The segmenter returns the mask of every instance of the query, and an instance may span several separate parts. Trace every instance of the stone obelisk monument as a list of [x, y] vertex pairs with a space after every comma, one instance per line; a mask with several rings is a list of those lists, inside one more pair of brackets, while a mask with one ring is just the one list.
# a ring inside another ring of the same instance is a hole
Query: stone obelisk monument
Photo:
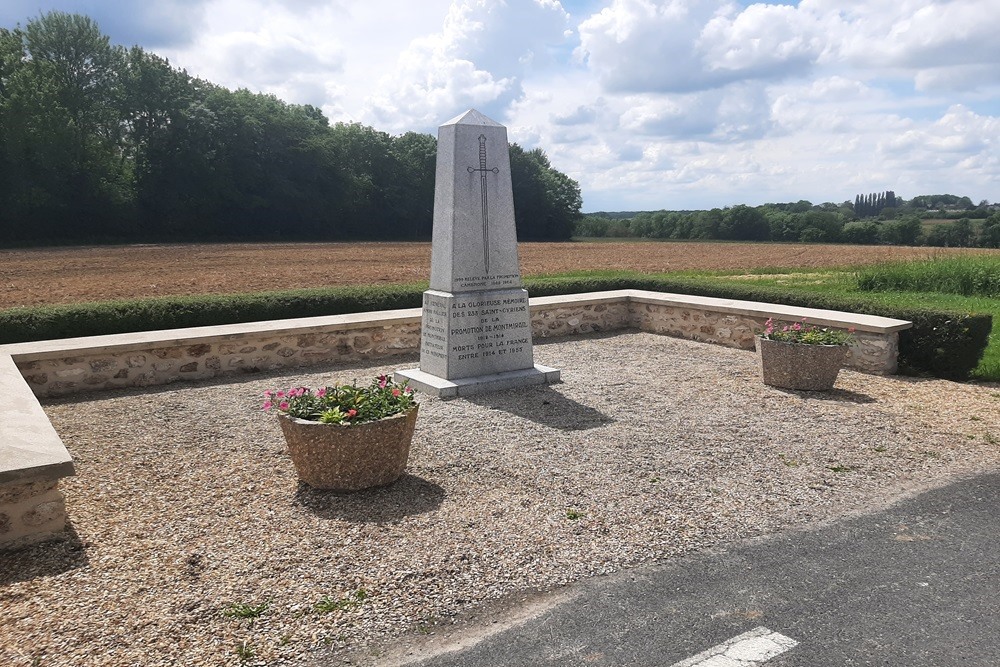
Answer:
[[407, 379], [414, 389], [444, 397], [464, 395], [559, 381], [560, 371], [534, 364], [527, 290], [522, 288], [519, 270], [508, 143], [506, 128], [472, 109], [439, 127], [435, 191], [430, 288], [423, 295], [420, 367], [396, 372], [397, 380]]

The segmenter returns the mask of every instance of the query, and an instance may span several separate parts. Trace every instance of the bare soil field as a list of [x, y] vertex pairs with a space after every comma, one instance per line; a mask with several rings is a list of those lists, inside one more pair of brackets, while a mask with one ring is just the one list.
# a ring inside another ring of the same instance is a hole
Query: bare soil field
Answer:
[[[214, 244], [142, 245], [0, 250], [0, 308], [174, 295], [251, 292], [314, 287], [418, 282], [429, 279], [430, 243], [311, 243], [307, 244]], [[776, 244], [664, 242], [519, 243], [522, 274], [526, 276], [581, 270], [630, 270], [649, 272], [696, 270], [736, 270], [760, 267], [813, 268], [874, 263], [887, 260], [922, 259], [951, 252], [976, 252], [953, 249], [819, 244]]]

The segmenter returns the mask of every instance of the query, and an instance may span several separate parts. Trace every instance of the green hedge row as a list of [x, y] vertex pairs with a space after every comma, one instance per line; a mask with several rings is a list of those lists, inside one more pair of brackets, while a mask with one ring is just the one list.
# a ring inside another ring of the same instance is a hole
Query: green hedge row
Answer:
[[39, 340], [203, 326], [419, 307], [425, 286], [352, 287], [225, 295], [180, 296], [12, 309], [0, 311], [0, 344]]
[[[251, 294], [151, 298], [151, 299], [12, 309], [0, 311], [0, 343], [6, 343], [153, 330], [203, 326], [419, 307], [425, 285], [332, 288]], [[987, 344], [992, 326], [990, 315], [967, 314], [897, 306], [867, 295], [851, 297], [784, 291], [777, 287], [741, 284], [721, 284], [693, 278], [643, 276], [637, 275], [575, 278], [527, 278], [524, 283], [532, 297], [622, 289], [641, 289], [865, 313], [913, 321], [915, 327], [900, 333], [900, 371], [954, 379], [966, 379], [978, 363]]]

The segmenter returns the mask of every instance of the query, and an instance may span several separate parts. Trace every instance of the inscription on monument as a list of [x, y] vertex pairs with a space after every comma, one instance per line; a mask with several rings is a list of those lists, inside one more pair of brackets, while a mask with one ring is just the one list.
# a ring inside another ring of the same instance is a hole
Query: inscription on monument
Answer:
[[427, 372], [456, 373], [485, 368], [493, 372], [515, 369], [532, 362], [532, 345], [527, 293], [523, 290], [506, 290], [495, 292], [482, 292], [451, 294], [429, 291], [424, 293], [421, 347], [421, 365]]
[[475, 276], [461, 277], [455, 278], [455, 287], [458, 289], [498, 289], [521, 286], [519, 274], [505, 274], [503, 275]]
[[530, 345], [528, 321], [505, 321], [510, 315], [527, 313], [527, 297], [508, 297], [493, 299], [461, 299], [452, 303], [449, 324], [451, 339], [451, 351], [457, 354], [457, 360], [486, 358], [521, 353]]
[[447, 309], [430, 295], [426, 293], [423, 296], [423, 312], [421, 340], [421, 356], [427, 355], [441, 360], [447, 359], [449, 322], [449, 314]]

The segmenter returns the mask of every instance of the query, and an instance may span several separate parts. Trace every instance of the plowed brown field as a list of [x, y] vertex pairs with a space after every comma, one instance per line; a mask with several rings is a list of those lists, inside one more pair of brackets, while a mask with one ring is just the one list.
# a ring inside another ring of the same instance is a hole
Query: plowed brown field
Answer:
[[[224, 244], [111, 246], [0, 251], [0, 309], [19, 306], [172, 295], [247, 292], [325, 286], [415, 282], [429, 279], [430, 243], [317, 243], [313, 244]], [[523, 243], [518, 245], [523, 276], [581, 270], [603, 269], [654, 272], [689, 270], [738, 270], [759, 267], [825, 267], [872, 263], [884, 260], [922, 258], [955, 250], [878, 246], [746, 244], [736, 243], [646, 242], [574, 243]]]

